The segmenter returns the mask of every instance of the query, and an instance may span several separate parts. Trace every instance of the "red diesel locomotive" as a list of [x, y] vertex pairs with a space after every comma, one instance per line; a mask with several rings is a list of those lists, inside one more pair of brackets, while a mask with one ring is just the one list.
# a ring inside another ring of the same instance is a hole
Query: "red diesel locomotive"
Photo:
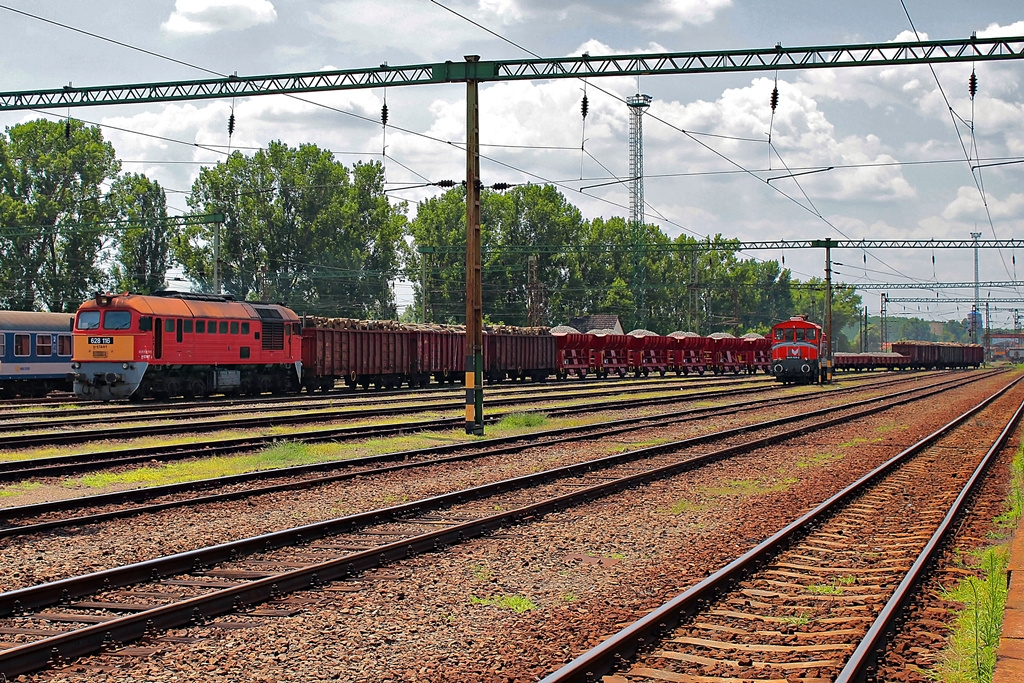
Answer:
[[237, 302], [226, 296], [164, 292], [152, 296], [100, 294], [80, 306], [75, 319], [72, 371], [69, 375], [78, 396], [103, 400], [176, 396], [192, 397], [214, 393], [258, 393], [299, 389], [301, 376], [301, 324], [295, 313], [286, 307], [267, 303]]
[[772, 345], [771, 356], [772, 372], [778, 380], [784, 383], [811, 383], [824, 380], [824, 363], [826, 340], [821, 326], [807, 320], [806, 315], [798, 315], [773, 326], [771, 335]]

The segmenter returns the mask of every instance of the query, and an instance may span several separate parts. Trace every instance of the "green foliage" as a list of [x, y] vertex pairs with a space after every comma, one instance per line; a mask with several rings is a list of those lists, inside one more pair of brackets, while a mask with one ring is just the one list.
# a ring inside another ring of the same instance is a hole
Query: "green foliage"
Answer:
[[1007, 546], [998, 546], [985, 551], [982, 556], [980, 566], [982, 577], [969, 577], [963, 580], [954, 588], [944, 593], [943, 598], [963, 604], [956, 614], [952, 635], [947, 648], [943, 651], [939, 665], [932, 671], [927, 672], [932, 679], [949, 683], [985, 683], [992, 680], [1002, 625], [1003, 612], [1007, 594], [1006, 568], [1009, 557]]
[[[834, 351], [859, 351], [859, 346], [849, 339], [845, 330], [857, 329], [858, 320], [861, 316], [861, 296], [855, 293], [855, 287], [833, 284], [832, 314], [833, 346]], [[826, 296], [824, 279], [811, 277], [806, 283], [809, 287], [793, 291], [793, 310], [795, 314], [805, 314], [811, 320], [824, 325]], [[890, 342], [893, 334], [890, 330]]]
[[7, 128], [0, 138], [0, 223], [5, 229], [0, 234], [0, 279], [5, 285], [0, 292], [0, 307], [31, 311], [43, 307], [53, 311], [72, 311], [106, 280], [100, 262], [107, 230], [103, 225], [81, 226], [108, 220], [111, 209], [103, 199], [103, 185], [115, 177], [121, 168], [111, 144], [104, 140], [100, 128], [72, 120], [66, 124], [39, 119]]
[[518, 595], [484, 597], [480, 598], [471, 595], [470, 603], [486, 606], [492, 606], [517, 612], [523, 612], [535, 609], [539, 607], [528, 598]]
[[[383, 169], [379, 163], [356, 164], [351, 170], [335, 160], [331, 152], [308, 143], [295, 149], [280, 142], [273, 142], [249, 157], [236, 152], [224, 162], [201, 171], [187, 203], [197, 213], [223, 213], [225, 218], [220, 237], [221, 276], [224, 289], [239, 298], [281, 300], [301, 313], [362, 317], [397, 317], [391, 282], [398, 275], [406, 223], [404, 205], [392, 206], [383, 192]], [[183, 265], [187, 275], [205, 288], [211, 287], [213, 271], [214, 226], [208, 224], [179, 228], [173, 247], [176, 259]]]
[[166, 194], [159, 184], [140, 174], [125, 174], [112, 184], [107, 200], [114, 218], [132, 222], [132, 226], [120, 232], [115, 261], [111, 269], [114, 291], [126, 291], [146, 294], [163, 289], [168, 267], [169, 247], [167, 226], [162, 221], [167, 218]]

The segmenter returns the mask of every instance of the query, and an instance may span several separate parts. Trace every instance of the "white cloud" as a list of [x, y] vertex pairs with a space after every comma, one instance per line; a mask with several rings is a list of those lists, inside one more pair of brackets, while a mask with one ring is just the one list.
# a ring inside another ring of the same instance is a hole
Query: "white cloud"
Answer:
[[[962, 186], [958, 189], [957, 197], [946, 206], [942, 214], [943, 218], [947, 220], [962, 220], [967, 219], [986, 220], [984, 204], [980, 193], [976, 187], [972, 186]], [[1020, 220], [1024, 219], [1024, 194], [1018, 193], [1012, 193], [1004, 200], [997, 199], [990, 191], [986, 196], [989, 212], [993, 219], [1013, 219]]]
[[1018, 21], [1006, 26], [1000, 26], [999, 24], [993, 23], [984, 29], [977, 31], [978, 38], [1013, 37], [1024, 34], [1024, 21]]
[[268, 0], [176, 0], [175, 10], [161, 27], [165, 32], [190, 35], [209, 34], [224, 30], [240, 30], [276, 21], [277, 13], [272, 3]]
[[482, 12], [496, 15], [506, 23], [528, 19], [563, 21], [589, 15], [600, 21], [613, 24], [628, 23], [646, 30], [666, 32], [677, 31], [688, 25], [698, 26], [712, 22], [720, 12], [732, 6], [732, 0], [642, 0], [627, 3], [616, 0], [595, 0], [583, 3], [578, 0], [479, 0], [479, 7]]
[[383, 3], [376, 0], [336, 0], [323, 6], [309, 18], [324, 31], [323, 32], [341, 43], [363, 51], [388, 49], [409, 51], [425, 59], [431, 59], [439, 55], [449, 58], [462, 44], [487, 37], [480, 29], [437, 7], [421, 0], [389, 0]]

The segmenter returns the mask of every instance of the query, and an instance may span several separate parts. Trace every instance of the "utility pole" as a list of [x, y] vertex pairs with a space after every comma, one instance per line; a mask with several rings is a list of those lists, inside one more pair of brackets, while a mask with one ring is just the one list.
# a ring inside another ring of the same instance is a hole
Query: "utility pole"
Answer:
[[833, 352], [832, 325], [832, 274], [831, 251], [831, 238], [825, 238], [825, 259], [826, 293], [825, 303], [826, 341], [826, 353], [825, 366], [823, 370], [822, 383], [832, 382]]
[[214, 232], [213, 247], [214, 251], [213, 258], [213, 286], [214, 294], [221, 294], [220, 259], [220, 237], [222, 221], [214, 221]]
[[483, 407], [483, 335], [482, 296], [482, 265], [480, 225], [479, 126], [478, 81], [476, 77], [475, 67], [479, 61], [479, 55], [465, 55], [467, 78], [467, 148], [466, 215], [466, 301], [465, 376], [466, 399], [465, 414], [465, 430], [467, 434], [484, 435]]
[[977, 317], [980, 313], [979, 261], [978, 240], [983, 234], [980, 232], [972, 232], [971, 235], [974, 245], [974, 308], [972, 312], [970, 328], [971, 332], [971, 343], [978, 343], [978, 324]]
[[887, 321], [887, 296], [885, 292], [882, 292], [880, 296], [880, 352], [885, 352], [885, 346], [888, 338]]
[[423, 323], [427, 323], [428, 298], [427, 275], [427, 254], [434, 253], [436, 249], [432, 246], [419, 246], [417, 250], [421, 256], [421, 319]]

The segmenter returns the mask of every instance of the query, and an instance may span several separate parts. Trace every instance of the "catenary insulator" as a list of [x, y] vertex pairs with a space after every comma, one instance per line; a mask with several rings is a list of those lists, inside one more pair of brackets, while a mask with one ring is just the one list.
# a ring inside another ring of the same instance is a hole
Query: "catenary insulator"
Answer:
[[770, 105], [773, 112], [777, 107], [779, 99], [779, 92], [776, 86], [772, 92], [770, 100]]
[[65, 123], [64, 131], [65, 141], [69, 141], [71, 137], [71, 131], [72, 133], [70, 119], [67, 119]]
[[235, 128], [235, 117], [233, 112], [229, 115], [228, 122], [228, 132], [229, 136], [233, 135]]
[[586, 94], [584, 94], [581, 104], [581, 108], [582, 118], [586, 118], [589, 111], [589, 107], [588, 98]]
[[455, 186], [456, 182], [452, 180], [442, 180], [433, 184], [436, 186], [444, 188], [450, 188]]
[[387, 125], [388, 121], [388, 107], [385, 101], [382, 107], [381, 112], [381, 117], [382, 125]]
[[969, 79], [969, 94], [972, 99], [975, 97], [977, 90], [978, 83], [976, 73], [973, 71]]

